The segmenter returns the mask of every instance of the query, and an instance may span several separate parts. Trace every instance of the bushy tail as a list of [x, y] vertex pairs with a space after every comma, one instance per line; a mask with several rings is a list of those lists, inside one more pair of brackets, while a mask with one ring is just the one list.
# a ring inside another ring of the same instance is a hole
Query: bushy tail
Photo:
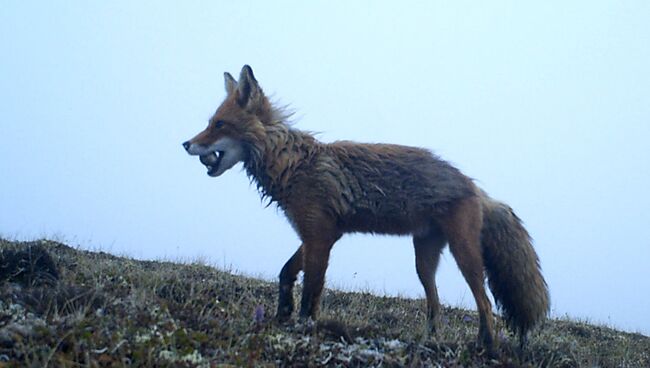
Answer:
[[482, 241], [483, 258], [490, 288], [508, 326], [525, 338], [527, 332], [544, 319], [549, 311], [550, 300], [547, 285], [542, 275], [538, 257], [532, 245], [530, 236], [519, 219], [508, 205], [491, 199], [487, 194], [482, 193], [483, 216]]

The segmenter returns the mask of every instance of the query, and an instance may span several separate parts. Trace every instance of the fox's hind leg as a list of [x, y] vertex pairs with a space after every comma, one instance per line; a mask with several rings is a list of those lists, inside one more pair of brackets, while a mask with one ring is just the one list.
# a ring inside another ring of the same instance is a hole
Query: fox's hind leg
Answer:
[[452, 207], [447, 215], [440, 219], [440, 223], [449, 242], [450, 250], [472, 292], [476, 302], [479, 315], [479, 341], [490, 353], [494, 350], [494, 330], [491, 304], [486, 294], [484, 283], [485, 279], [480, 238], [482, 223], [482, 209], [478, 197], [470, 197], [461, 200]]
[[418, 276], [424, 288], [427, 300], [427, 318], [430, 331], [435, 333], [440, 306], [435, 279], [435, 275], [441, 253], [446, 243], [444, 236], [438, 229], [432, 229], [426, 235], [422, 236], [417, 235], [413, 237], [413, 242], [415, 250], [416, 268]]
[[282, 269], [279, 276], [279, 293], [278, 306], [276, 318], [280, 321], [285, 321], [290, 317], [294, 309], [293, 291], [293, 287], [299, 273], [303, 267], [303, 245], [301, 245], [285, 264]]

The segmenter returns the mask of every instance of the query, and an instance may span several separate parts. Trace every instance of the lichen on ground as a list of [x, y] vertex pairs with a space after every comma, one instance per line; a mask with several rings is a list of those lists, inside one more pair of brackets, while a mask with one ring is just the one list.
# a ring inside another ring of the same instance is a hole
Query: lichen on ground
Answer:
[[477, 322], [475, 312], [445, 307], [439, 329], [434, 337], [427, 333], [423, 301], [419, 300], [326, 290], [323, 297], [322, 318], [318, 323], [291, 321], [285, 325], [273, 322], [277, 284], [233, 274], [205, 265], [133, 260], [99, 252], [82, 251], [53, 241], [15, 242], [0, 240], [0, 367], [153, 366], [195, 367], [232, 366], [317, 366], [350, 367], [385, 366], [390, 367], [427, 366], [640, 367], [650, 366], [650, 337], [569, 320], [550, 320], [532, 334], [524, 352], [519, 352], [517, 340], [499, 323], [500, 357], [491, 358], [475, 345]]

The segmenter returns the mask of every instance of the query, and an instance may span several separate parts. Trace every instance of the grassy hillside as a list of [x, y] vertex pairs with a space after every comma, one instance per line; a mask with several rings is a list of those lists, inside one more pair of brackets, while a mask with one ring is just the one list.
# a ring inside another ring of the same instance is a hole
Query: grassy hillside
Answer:
[[500, 359], [491, 359], [475, 346], [477, 324], [475, 312], [449, 308], [444, 308], [441, 328], [437, 336], [427, 336], [425, 328], [424, 301], [326, 290], [323, 300], [322, 321], [317, 324], [292, 322], [286, 325], [278, 325], [272, 321], [276, 306], [276, 284], [231, 274], [205, 265], [131, 260], [110, 255], [77, 250], [56, 242], [44, 241], [21, 243], [0, 240], [0, 367], [157, 366], [387, 366], [457, 366], [650, 367], [650, 338], [602, 327], [564, 320], [549, 320], [542, 329], [533, 334], [525, 351], [518, 353], [516, 340], [500, 325]]

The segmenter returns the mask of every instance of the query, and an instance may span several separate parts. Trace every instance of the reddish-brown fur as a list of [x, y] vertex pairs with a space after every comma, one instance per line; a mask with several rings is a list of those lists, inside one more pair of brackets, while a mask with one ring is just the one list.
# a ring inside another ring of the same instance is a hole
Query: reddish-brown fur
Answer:
[[[494, 335], [491, 305], [484, 289], [485, 266], [490, 277], [490, 285], [511, 326], [523, 334], [541, 320], [548, 311], [548, 292], [527, 233], [510, 208], [491, 199], [456, 168], [424, 149], [388, 144], [363, 144], [352, 142], [321, 143], [309, 134], [294, 129], [285, 123], [286, 115], [271, 105], [256, 81], [250, 68], [245, 65], [238, 82], [226, 73], [227, 97], [211, 119], [208, 128], [186, 143], [186, 148], [195, 145], [206, 147], [224, 137], [233, 139], [244, 148], [243, 163], [248, 175], [256, 182], [262, 194], [281, 207], [303, 242], [280, 272], [278, 319], [286, 319], [291, 315], [294, 307], [292, 289], [299, 272], [304, 271], [304, 285], [299, 316], [316, 318], [331, 248], [344, 233], [357, 232], [412, 235], [416, 258], [416, 270], [425, 290], [431, 327], [435, 327], [439, 304], [434, 277], [441, 251], [447, 243], [475, 298], [480, 318], [479, 340], [488, 347], [493, 347]], [[359, 261], [372, 262], [368, 257]], [[515, 298], [508, 297], [511, 289]]]

